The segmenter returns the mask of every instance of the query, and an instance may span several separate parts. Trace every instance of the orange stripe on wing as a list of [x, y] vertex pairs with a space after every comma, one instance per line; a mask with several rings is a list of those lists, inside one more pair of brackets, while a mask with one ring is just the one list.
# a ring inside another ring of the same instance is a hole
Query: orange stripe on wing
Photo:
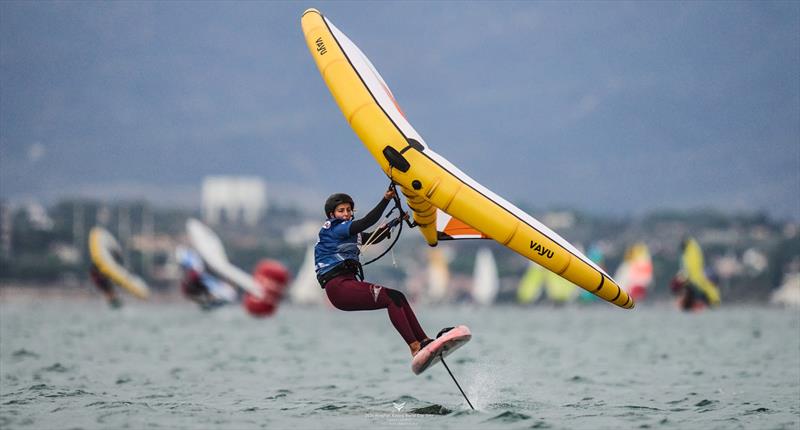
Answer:
[[477, 235], [483, 238], [488, 238], [484, 234], [468, 225], [460, 220], [455, 218], [451, 218], [448, 222], [444, 229], [443, 233], [454, 237], [466, 235]]

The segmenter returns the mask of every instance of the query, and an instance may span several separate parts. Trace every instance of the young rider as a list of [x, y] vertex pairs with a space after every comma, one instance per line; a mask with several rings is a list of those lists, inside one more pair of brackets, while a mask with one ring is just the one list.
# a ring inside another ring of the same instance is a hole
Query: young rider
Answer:
[[374, 243], [389, 237], [389, 226], [383, 226], [371, 233], [365, 232], [367, 228], [375, 224], [380, 218], [389, 203], [395, 196], [395, 192], [391, 186], [385, 193], [382, 200], [364, 217], [353, 221], [354, 201], [349, 195], [341, 193], [331, 195], [327, 200], [324, 208], [327, 219], [319, 233], [319, 239], [315, 247], [315, 268], [320, 285], [324, 288], [331, 303], [340, 310], [353, 311], [387, 309], [392, 324], [408, 345], [413, 357], [423, 347], [432, 341], [425, 333], [418, 322], [412, 309], [403, 293], [399, 291], [363, 281], [363, 272], [359, 259], [360, 252], [358, 245], [369, 242]]

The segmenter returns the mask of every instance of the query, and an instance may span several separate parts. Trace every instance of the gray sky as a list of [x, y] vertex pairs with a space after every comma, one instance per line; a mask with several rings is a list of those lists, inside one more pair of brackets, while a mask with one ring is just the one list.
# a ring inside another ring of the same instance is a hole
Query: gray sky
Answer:
[[0, 2], [0, 197], [59, 198], [82, 194], [149, 197], [155, 200], [196, 199], [201, 177], [211, 174], [260, 175], [270, 183], [274, 194], [289, 193], [317, 204], [320, 197], [341, 190], [370, 201], [378, 199], [388, 181], [347, 125], [321, 78], [305, 44], [299, 22], [305, 7], [317, 7], [365, 51], [390, 86], [412, 124], [432, 148], [479, 182], [513, 202], [541, 208], [564, 206], [608, 214], [638, 214], [657, 209], [711, 207], [725, 211], [764, 210], [776, 216], [800, 218], [800, 2], [407, 2], [303, 3], [249, 2]]

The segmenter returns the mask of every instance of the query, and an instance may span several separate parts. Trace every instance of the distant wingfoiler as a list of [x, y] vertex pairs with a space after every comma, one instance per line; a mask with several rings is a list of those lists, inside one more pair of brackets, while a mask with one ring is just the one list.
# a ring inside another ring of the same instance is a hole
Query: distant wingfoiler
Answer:
[[108, 277], [114, 283], [122, 287], [130, 293], [140, 299], [147, 299], [150, 292], [149, 288], [143, 279], [129, 271], [123, 264], [121, 258], [122, 252], [122, 248], [110, 232], [101, 226], [96, 226], [91, 229], [89, 237], [89, 249], [92, 262], [104, 276]]
[[389, 178], [400, 186], [413, 213], [413, 218], [428, 244], [434, 247], [440, 238], [485, 237], [492, 239], [605, 300], [623, 308], [632, 308], [634, 303], [627, 293], [607, 274], [568, 242], [537, 220], [478, 183], [431, 149], [406, 119], [389, 88], [373, 65], [355, 44], [317, 10], [309, 9], [303, 15], [301, 22], [307, 45], [328, 87], [348, 122]]

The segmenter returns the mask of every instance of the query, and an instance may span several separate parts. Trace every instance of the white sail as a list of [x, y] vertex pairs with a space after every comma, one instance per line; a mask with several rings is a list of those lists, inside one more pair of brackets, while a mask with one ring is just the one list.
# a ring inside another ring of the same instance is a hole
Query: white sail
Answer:
[[800, 308], [800, 273], [796, 272], [785, 274], [783, 284], [772, 293], [770, 299], [770, 303], [792, 308]]
[[314, 246], [310, 245], [307, 250], [303, 262], [296, 275], [294, 280], [289, 289], [289, 296], [292, 303], [302, 305], [318, 305], [323, 303], [324, 290], [322, 290], [316, 278], [316, 274], [314, 264]]
[[499, 279], [495, 261], [493, 254], [489, 248], [482, 248], [477, 252], [475, 267], [474, 269], [472, 294], [474, 302], [481, 305], [489, 305], [493, 303], [497, 295], [499, 287]]

